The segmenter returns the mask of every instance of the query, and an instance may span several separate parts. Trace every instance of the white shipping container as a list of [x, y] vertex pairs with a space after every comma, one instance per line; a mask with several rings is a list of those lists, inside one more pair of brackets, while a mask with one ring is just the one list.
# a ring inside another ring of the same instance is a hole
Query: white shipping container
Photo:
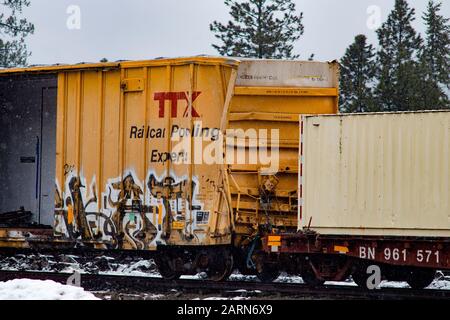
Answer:
[[357, 235], [450, 237], [450, 111], [390, 113], [342, 115], [303, 116], [301, 122], [302, 129], [299, 189], [299, 230], [310, 225], [311, 229], [323, 234]]

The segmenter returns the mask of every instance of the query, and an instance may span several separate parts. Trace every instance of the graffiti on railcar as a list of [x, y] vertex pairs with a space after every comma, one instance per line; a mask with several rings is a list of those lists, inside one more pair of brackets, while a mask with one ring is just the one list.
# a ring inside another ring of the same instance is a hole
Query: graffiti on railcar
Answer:
[[[143, 201], [143, 194], [142, 187], [138, 185], [133, 175], [130, 173], [121, 180], [117, 182], [113, 182], [109, 184], [108, 197], [107, 205], [105, 205], [105, 209], [110, 207], [110, 216], [116, 231], [115, 235], [115, 239], [118, 243], [118, 247], [124, 247], [124, 241], [131, 245], [133, 249], [148, 249], [147, 244], [152, 242], [156, 235], [156, 228], [147, 218]], [[115, 195], [111, 195], [114, 191]]]
[[204, 211], [204, 203], [198, 200], [199, 187], [197, 177], [193, 177], [191, 185], [187, 177], [177, 178], [173, 176], [158, 177], [153, 171], [148, 174], [145, 185], [139, 180], [134, 172], [130, 171], [122, 178], [109, 179], [100, 199], [97, 194], [96, 181], [94, 176], [88, 188], [84, 177], [73, 172], [67, 173], [64, 192], [56, 181], [55, 204], [55, 234], [63, 238], [101, 243], [105, 248], [116, 248], [140, 250], [146, 250], [168, 242], [187, 241], [194, 243], [200, 243], [203, 239], [209, 218], [209, 211]]
[[59, 236], [63, 234], [72, 239], [80, 238], [84, 240], [93, 240], [94, 236], [91, 224], [87, 217], [92, 214], [89, 209], [94, 207], [98, 201], [95, 184], [95, 178], [92, 183], [91, 182], [89, 200], [86, 190], [86, 181], [82, 177], [78, 176], [72, 172], [67, 174], [65, 190], [68, 190], [65, 194], [61, 193], [58, 182], [56, 182], [55, 209], [57, 219], [55, 222], [56, 231]]

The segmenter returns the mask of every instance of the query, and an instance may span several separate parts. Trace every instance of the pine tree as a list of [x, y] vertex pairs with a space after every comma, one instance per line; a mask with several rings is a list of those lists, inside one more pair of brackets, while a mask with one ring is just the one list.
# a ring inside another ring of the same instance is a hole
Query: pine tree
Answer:
[[304, 28], [302, 23], [303, 13], [296, 14], [296, 7], [292, 0], [248, 0], [243, 2], [235, 0], [225, 0], [225, 4], [230, 8], [230, 13], [232, 20], [225, 25], [219, 22], [215, 21], [210, 25], [210, 30], [215, 33], [215, 37], [221, 40], [222, 45], [212, 45], [221, 55], [228, 56], [263, 58], [274, 58], [278, 59], [283, 58], [294, 59], [300, 56], [293, 53], [294, 43], [300, 38], [304, 31]]
[[2, 0], [0, 3], [0, 8], [2, 8], [2, 13], [0, 13], [0, 67], [24, 66], [30, 54], [27, 50], [25, 42], [26, 36], [34, 32], [34, 25], [25, 19], [20, 17], [24, 7], [28, 7], [30, 4], [30, 0]]
[[419, 65], [417, 62], [417, 57], [423, 41], [413, 28], [411, 24], [415, 19], [415, 10], [409, 7], [406, 0], [396, 0], [394, 8], [389, 15], [387, 20], [377, 31], [378, 38], [380, 46], [377, 57], [378, 71], [377, 70], [378, 85], [376, 89], [376, 93], [378, 102], [385, 111], [393, 111], [416, 110], [423, 108], [420, 97], [420, 88], [421, 82]]
[[373, 46], [368, 44], [366, 36], [361, 34], [356, 36], [353, 44], [348, 47], [341, 61], [340, 94], [340, 106], [341, 112], [366, 112], [381, 111], [376, 109], [373, 97], [373, 89], [372, 89], [376, 71], [374, 59], [375, 54]]
[[423, 76], [423, 84], [421, 89], [422, 104], [428, 109], [433, 109], [450, 108], [449, 99], [445, 91], [450, 89], [450, 77], [449, 73], [450, 67], [450, 32], [449, 19], [439, 14], [442, 4], [430, 0], [428, 4], [427, 10], [423, 16], [423, 19], [426, 26], [426, 42], [421, 51], [420, 60], [421, 73]]

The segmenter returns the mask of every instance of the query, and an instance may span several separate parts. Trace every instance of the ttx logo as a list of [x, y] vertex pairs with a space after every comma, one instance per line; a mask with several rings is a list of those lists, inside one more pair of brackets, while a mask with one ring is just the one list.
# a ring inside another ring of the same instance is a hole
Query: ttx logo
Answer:
[[[189, 100], [188, 93], [184, 92], [158, 92], [154, 94], [154, 100], [159, 102], [159, 118], [164, 118], [165, 114], [165, 102], [170, 100], [171, 106], [171, 118], [178, 118], [178, 104], [180, 100], [188, 102], [184, 110], [182, 117], [189, 117]], [[192, 105], [191, 116], [196, 118], [201, 117]], [[196, 92], [192, 92], [192, 103], [197, 99], [201, 92], [194, 91]]]

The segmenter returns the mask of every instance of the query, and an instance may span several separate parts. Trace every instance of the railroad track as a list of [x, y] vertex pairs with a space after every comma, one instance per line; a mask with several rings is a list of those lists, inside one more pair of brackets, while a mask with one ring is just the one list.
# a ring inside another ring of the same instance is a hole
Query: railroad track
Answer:
[[[365, 290], [352, 286], [329, 285], [313, 288], [303, 284], [283, 283], [264, 283], [253, 281], [230, 281], [218, 282], [198, 280], [189, 280], [183, 279], [170, 281], [160, 278], [136, 276], [106, 275], [100, 274], [81, 274], [81, 285], [85, 290], [94, 291], [115, 291], [124, 290], [129, 293], [159, 293], [174, 292], [205, 295], [210, 294], [220, 294], [224, 296], [255, 295], [259, 298], [273, 297], [277, 298], [320, 299], [373, 299], [378, 300], [399, 299], [443, 299], [450, 300], [450, 290], [440, 290], [434, 289], [416, 290], [401, 288], [385, 288], [374, 290]], [[45, 280], [51, 280], [62, 283], [66, 283], [71, 274], [67, 273], [41, 272], [15, 271], [0, 271], [0, 281], [4, 281], [22, 278]]]

